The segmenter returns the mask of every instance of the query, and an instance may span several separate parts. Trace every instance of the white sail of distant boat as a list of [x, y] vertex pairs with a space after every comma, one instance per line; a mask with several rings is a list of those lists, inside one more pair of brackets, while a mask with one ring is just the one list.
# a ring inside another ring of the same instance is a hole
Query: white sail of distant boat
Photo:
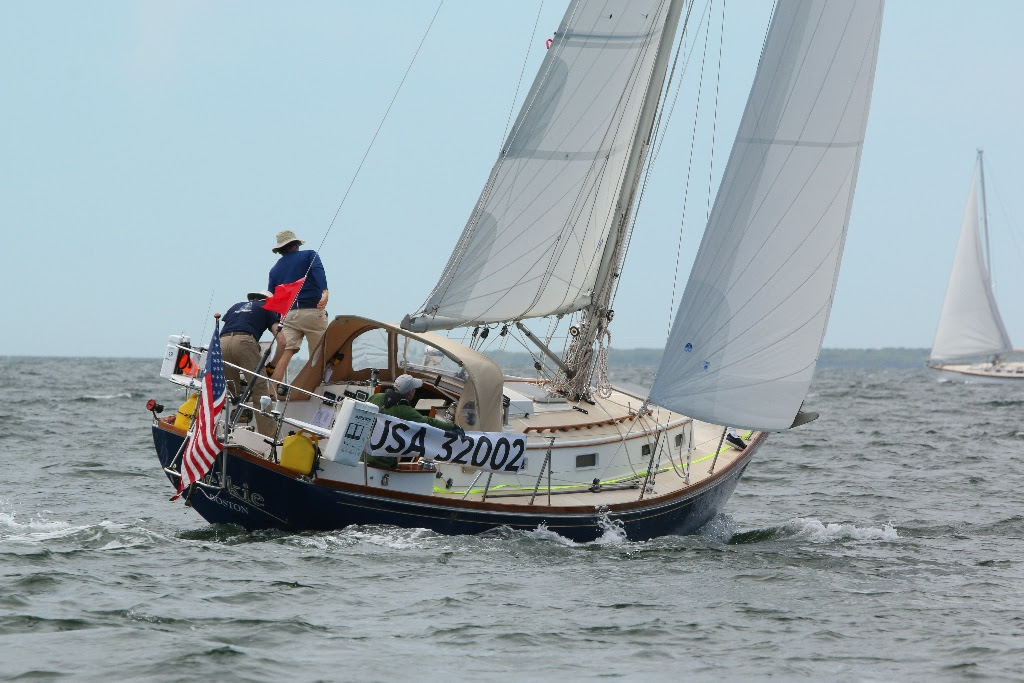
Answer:
[[[983, 154], [979, 150], [952, 269], [935, 339], [932, 347], [931, 360], [937, 362], [1008, 353], [1013, 348], [997, 306], [993, 292], [989, 260], [987, 221], [979, 221], [979, 207], [985, 215], [983, 193]], [[986, 225], [983, 245], [981, 227]]]
[[[956, 376], [949, 373], [959, 373], [961, 379], [972, 378], [977, 380], [1010, 377], [1016, 378], [1020, 364], [1002, 361], [1001, 356], [1013, 352], [1013, 347], [998, 308], [993, 291], [983, 161], [983, 152], [979, 150], [949, 281], [929, 362], [931, 367], [944, 371], [947, 379]], [[986, 360], [981, 363], [970, 362], [981, 358]]]

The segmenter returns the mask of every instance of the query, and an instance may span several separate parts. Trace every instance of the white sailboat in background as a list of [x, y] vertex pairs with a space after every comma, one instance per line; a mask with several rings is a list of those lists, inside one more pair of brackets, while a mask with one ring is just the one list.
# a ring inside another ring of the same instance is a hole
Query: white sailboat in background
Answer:
[[[604, 382], [602, 354], [645, 170], [663, 113], [680, 17], [685, 37], [691, 0], [574, 0], [570, 4], [439, 282], [421, 307], [398, 326], [357, 315], [338, 316], [292, 385], [289, 400], [281, 410], [241, 406], [302, 430], [326, 440], [325, 457], [288, 468], [273, 444], [244, 429], [233, 430], [221, 459], [190, 502], [205, 519], [253, 528], [322, 529], [357, 524], [391, 524], [470, 534], [501, 526], [529, 530], [541, 525], [575, 540], [592, 540], [613, 523], [634, 539], [696, 531], [721, 510], [768, 431], [785, 430], [816, 416], [799, 411], [812, 376], [829, 315], [856, 184], [879, 45], [882, 1], [780, 0], [776, 6], [735, 142], [649, 398]], [[405, 373], [423, 381], [414, 407], [446, 414], [468, 433], [445, 432], [459, 457], [412, 457], [388, 466], [356, 459], [334, 461], [339, 443], [368, 431], [349, 418], [358, 407], [367, 416], [377, 411], [364, 400]], [[558, 365], [558, 375], [544, 379], [510, 378], [480, 350], [489, 329], [534, 344]], [[186, 432], [159, 418], [152, 427], [158, 455], [171, 481]], [[568, 347], [559, 355], [525, 328], [523, 321], [544, 316], [569, 326]], [[432, 331], [474, 328], [469, 346]], [[747, 442], [725, 440], [728, 427], [742, 428]], [[641, 226], [636, 239], [658, 239], [648, 226]]]
[[1024, 381], [1024, 361], [1011, 361], [1003, 358], [1014, 351], [998, 308], [992, 288], [990, 249], [983, 162], [983, 152], [979, 150], [947, 291], [929, 361], [929, 367], [941, 373], [940, 380], [970, 382], [1005, 382]]

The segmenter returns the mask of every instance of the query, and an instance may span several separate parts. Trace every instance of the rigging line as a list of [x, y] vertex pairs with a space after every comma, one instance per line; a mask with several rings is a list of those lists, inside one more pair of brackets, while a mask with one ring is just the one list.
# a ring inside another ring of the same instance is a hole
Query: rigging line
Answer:
[[[526, 67], [535, 37], [537, 28], [544, 4], [542, 0], [538, 8], [537, 14], [531, 35], [524, 58], [515, 92], [509, 111], [502, 137], [502, 144], [503, 146], [508, 134], [515, 106], [521, 86]], [[499, 154], [501, 148], [499, 146]]]
[[[632, 213], [628, 234], [627, 233], [619, 266], [620, 273], [623, 268], [628, 255], [639, 214], [639, 207], [643, 200], [655, 164], [660, 155], [660, 151], [664, 138], [658, 137], [656, 148], [650, 160], [646, 162], [646, 168], [644, 172], [644, 180], [637, 201], [637, 210]], [[696, 45], [695, 40], [684, 61], [675, 93], [664, 124], [659, 123], [664, 111], [664, 105], [662, 105], [655, 128], [655, 136], [657, 130], [668, 126], [673, 114], [681, 87]], [[666, 93], [671, 89], [671, 83], [675, 73], [680, 54], [685, 42], [685, 35], [689, 22], [694, 2], [690, 2], [684, 22], [676, 55], [673, 63], [672, 70], [665, 88]], [[698, 34], [710, 7], [711, 0], [707, 0], [697, 28]], [[617, 293], [621, 285], [622, 278], [617, 278], [609, 306], [617, 299]]]
[[[772, 197], [772, 190], [779, 178], [786, 169], [788, 163], [795, 153], [797, 147], [793, 146], [787, 154], [774, 178], [765, 191], [756, 210], [752, 211], [748, 220], [748, 224], [752, 223], [761, 212], [769, 198]], [[826, 74], [825, 78], [822, 82], [807, 113], [807, 116], [797, 136], [797, 140], [802, 137], [807, 129], [808, 123], [813, 115], [815, 110], [815, 105], [826, 85], [828, 75], [834, 67], [839, 54], [839, 45], [831, 57]], [[817, 21], [812, 32], [807, 40], [808, 44], [813, 43], [817, 36], [821, 25], [821, 18], [824, 13], [823, 7], [821, 11], [818, 15]], [[722, 270], [716, 277], [714, 282], [709, 281], [705, 287], [706, 289], [698, 293], [698, 298], [714, 287], [717, 287], [722, 278], [725, 278]], [[743, 190], [743, 195], [736, 203], [737, 206], [745, 204], [746, 199], [754, 189], [757, 183], [752, 183]], [[745, 145], [742, 157], [738, 163], [742, 166], [749, 154], [754, 155], [758, 153], [753, 152], [755, 145]], [[804, 187], [809, 182], [815, 171], [821, 163], [829, 147], [825, 147], [814, 169], [808, 174], [807, 178], [804, 182]], [[786, 111], [792, 99], [796, 92], [796, 88], [791, 88], [786, 95], [786, 99], [780, 111]], [[870, 48], [870, 44], [868, 43], [862, 56], [860, 65], [855, 82], [859, 79], [864, 67], [864, 61]], [[770, 151], [770, 146], [763, 145], [764, 149], [759, 162], [760, 167], [763, 169], [764, 165]], [[849, 106], [854, 95], [855, 89], [851, 89], [847, 97], [843, 110], [844, 117]], [[717, 259], [725, 246], [725, 242], [720, 242], [715, 253], [707, 258]], [[767, 108], [758, 115], [758, 120], [752, 128], [754, 131], [760, 128], [762, 116], [767, 116]], [[782, 66], [778, 65], [775, 72], [771, 74], [771, 81], [772, 87], [782, 70]], [[805, 52], [802, 63], [797, 69], [797, 73], [802, 72], [804, 65], [810, 53], [809, 49]], [[786, 35], [785, 42], [786, 47], [790, 44], [793, 37], [794, 30], [791, 26], [791, 33]], [[841, 124], [837, 124], [830, 141], [835, 143]], [[850, 14], [847, 15], [846, 26], [848, 26], [855, 10], [851, 4]], [[775, 130], [770, 137], [774, 137], [778, 130], [777, 126], [781, 126], [781, 117], [778, 122]], [[743, 267], [744, 270], [754, 260], [753, 256]], [[796, 204], [797, 198], [795, 198], [791, 204], [790, 209]], [[774, 232], [774, 227], [765, 242], [765, 244]], [[802, 40], [804, 36], [798, 36], [795, 40]], [[734, 252], [738, 248], [733, 244], [732, 248]], [[844, 28], [843, 36], [846, 37], [846, 32]], [[760, 248], [756, 251], [761, 252]], [[878, 32], [878, 23], [876, 29]], [[776, 229], [778, 225], [776, 222]]]
[[537, 369], [535, 364], [534, 369], [542, 376], [543, 376], [546, 369], [543, 363], [534, 354], [532, 349], [521, 339], [515, 335], [519, 334], [518, 329], [511, 329], [510, 327], [509, 336], [511, 337], [521, 345], [531, 357], [535, 363], [540, 365], [541, 369]]
[[[1001, 195], [998, 188], [993, 182], [991, 176], [987, 180], [987, 184], [991, 194], [993, 194], [997, 207], [1002, 215], [1002, 219], [1005, 225], [1012, 228], [1002, 231], [1010, 235], [1019, 259], [1024, 263], [1024, 253], [1022, 253], [1021, 246], [1017, 239], [1017, 235], [1011, 226], [1017, 225]], [[989, 165], [991, 169], [991, 161]]]
[[211, 290], [211, 293], [206, 314], [204, 318], [204, 323], [201, 335], [198, 341], [201, 343], [204, 338], [205, 340], [205, 335], [208, 323], [210, 316], [210, 311], [212, 308], [212, 302], [215, 294], [215, 290]]
[[[619, 439], [615, 450], [607, 460], [605, 465], [601, 470], [600, 479], [604, 479], [613, 465], [613, 463], [617, 463], [620, 454], [625, 447], [625, 439], [618, 421], [611, 418], [613, 417], [606, 407], [600, 403], [596, 404], [603, 410], [606, 419], [612, 419], [611, 425], [618, 435]], [[635, 476], [639, 476], [628, 455], [628, 450], [626, 456], [626, 462]], [[614, 405], [622, 405], [620, 404], [610, 401]]]
[[[704, 54], [702, 58], [701, 70], [697, 90], [697, 102], [695, 107], [686, 179], [684, 187], [683, 207], [676, 253], [666, 335], [666, 344], [671, 331], [675, 310], [675, 299], [677, 288], [681, 249], [684, 231], [688, 198], [692, 175], [692, 171], [698, 121], [699, 119], [704, 70], [706, 59], [707, 36], [710, 31], [710, 19], [706, 28]], [[710, 9], [711, 4], [709, 1], [705, 6], [705, 13]], [[703, 24], [703, 15], [700, 23]]]
[[720, 89], [722, 54], [722, 46], [724, 41], [725, 23], [726, 0], [722, 1], [722, 11], [720, 27], [720, 40], [717, 69], [715, 98], [713, 110], [712, 133], [709, 170], [709, 179], [707, 199], [707, 206], [705, 222], [709, 219], [711, 210], [711, 204], [714, 162], [715, 146], [717, 130], [717, 114]]
[[[824, 7], [819, 14], [813, 30], [810, 33], [809, 37], [805, 39], [806, 31], [798, 36], [793, 36], [796, 31], [795, 24], [790, 27], [780, 50], [785, 51], [793, 40], [805, 40], [810, 44], [816, 39], [821, 23], [824, 12]], [[771, 192], [786, 166], [789, 160], [797, 147], [793, 146], [789, 151], [772, 182], [764, 192], [761, 201], [756, 210], [751, 212], [747, 222], [751, 223], [760, 212], [766, 202], [771, 195]], [[770, 151], [770, 146], [765, 146], [745, 145], [742, 155], [737, 162], [738, 167], [746, 163], [748, 155], [755, 155], [759, 153], [753, 150], [756, 148], [761, 149], [759, 165], [763, 168], [766, 159]], [[694, 300], [699, 300], [705, 296], [713, 287], [717, 286], [725, 271], [722, 271], [713, 282], [709, 280], [703, 287], [695, 293]], [[797, 138], [802, 136], [807, 127], [809, 121], [814, 112], [814, 104], [821, 95], [822, 90], [825, 88], [825, 81], [823, 81], [808, 112]], [[771, 75], [769, 84], [766, 87], [770, 90], [774, 88], [776, 79], [783, 77], [784, 68], [782, 64], [777, 64], [775, 70]], [[738, 206], [743, 205], [746, 201], [749, 194], [755, 191], [757, 184], [751, 183], [743, 190], [743, 194], [734, 204]], [[769, 116], [767, 106], [759, 112], [756, 120], [750, 127], [751, 130], [758, 130], [761, 125], [762, 117]], [[790, 88], [786, 96], [786, 100], [781, 106], [780, 111], [786, 111], [796, 91], [796, 88]], [[717, 259], [725, 245], [725, 241], [719, 241], [714, 255], [709, 252], [706, 257], [713, 261]], [[800, 64], [795, 66], [793, 71], [787, 73], [798, 73], [802, 72], [803, 66], [808, 58], [811, 50], [807, 50], [803, 56], [803, 59]], [[833, 54], [826, 75], [831, 73], [832, 68], [838, 55], [838, 47]], [[849, 105], [854, 93], [852, 88], [846, 100], [844, 108], [844, 112]], [[858, 79], [864, 65], [864, 60], [870, 47], [866, 45], [864, 55], [862, 58], [861, 71], [858, 71]], [[848, 26], [854, 11], [853, 5], [851, 5], [850, 13], [847, 18], [847, 24]], [[833, 131], [832, 140], [834, 141], [837, 134], [839, 126], [837, 125], [836, 130]], [[728, 181], [733, 184], [737, 180], [733, 178]], [[741, 120], [740, 125], [742, 130], [745, 122]], [[719, 193], [723, 194], [723, 188], [719, 187]], [[723, 186], [727, 179], [723, 176]], [[781, 126], [781, 117], [777, 124]], [[724, 191], [731, 191], [731, 186]], [[842, 35], [846, 36], [845, 29]], [[724, 218], [721, 220], [728, 220], [728, 218]], [[760, 64], [757, 71], [760, 71]], [[824, 152], [821, 153], [823, 159]], [[822, 159], [819, 159], [819, 165]], [[735, 249], [735, 243], [732, 248]], [[810, 176], [807, 177], [809, 182]]]
[[[545, 339], [545, 346], [551, 349], [551, 343], [562, 317], [561, 315], [550, 318], [548, 325], [548, 333]], [[543, 353], [543, 360], [541, 360], [542, 367], [546, 369], [547, 363], [550, 359]]]
[[[317, 250], [318, 254], [322, 248], [366, 160], [408, 76], [443, 5], [444, 0], [440, 1], [395, 91], [393, 96], [386, 109], [369, 143], [332, 218]], [[312, 261], [307, 271], [307, 276], [312, 266]]]
[[[753, 146], [749, 145], [744, 148], [741, 156], [737, 161], [737, 165], [741, 166], [747, 163], [748, 155], [753, 155], [757, 154]], [[771, 75], [767, 87], [769, 90], [774, 89], [776, 79], [780, 77], [780, 73], [782, 70], [782, 65], [778, 64]], [[762, 117], [768, 116], [768, 108], [763, 108], [757, 115], [756, 119], [751, 125], [751, 130], [757, 130], [761, 127]], [[785, 50], [789, 45], [796, 30], [795, 23], [791, 25], [780, 50]], [[749, 184], [735, 204], [741, 205], [745, 202], [748, 194], [754, 191], [755, 184]], [[699, 300], [705, 297], [710, 286], [710, 283], [696, 289], [694, 299]], [[727, 192], [732, 188], [724, 186], [726, 182], [733, 182], [733, 180], [723, 176], [722, 186], [719, 189], [719, 195]], [[769, 152], [769, 147], [758, 147], [761, 151], [761, 163], [763, 163]], [[720, 244], [718, 250], [713, 254], [711, 254], [706, 258], [717, 259], [722, 247]], [[759, 73], [763, 62], [763, 48], [762, 51], [762, 59], [759, 63], [758, 68]], [[740, 120], [740, 129], [743, 130], [744, 120]], [[783, 105], [783, 109], [788, 105], [789, 99], [787, 97], [787, 102]], [[771, 28], [771, 23], [769, 23], [768, 34], [770, 34]], [[695, 260], [694, 267], [695, 269], [698, 265]], [[792, 90], [788, 95], [792, 98]], [[707, 236], [707, 229], [705, 229], [705, 236]], [[700, 255], [700, 250], [698, 250], [698, 258]], [[756, 79], [757, 73], [754, 74]], [[812, 32], [812, 40], [814, 33]], [[703, 239], [701, 245], [703, 246]]]
[[[639, 217], [639, 209], [646, 195], [647, 188], [664, 141], [664, 137], [660, 135], [660, 131], [669, 125], [678, 97], [696, 42], [695, 41], [689, 53], [684, 61], [672, 102], [666, 116], [665, 111], [666, 104], [662, 101], [652, 132], [652, 142], [657, 141], [653, 154], [644, 163], [643, 179], [636, 202], [636, 207], [630, 218], [630, 224], [624, 242], [618, 265], [618, 272], [622, 272], [630, 249], [632, 240]], [[666, 94], [670, 89], [685, 41], [685, 35], [694, 3], [692, 1], [688, 7], [675, 57], [665, 89]], [[609, 302], [609, 308], [615, 302], [622, 280], [620, 276], [615, 282]], [[702, 25], [710, 3], [708, 0], [698, 28]]]
[[[813, 168], [808, 172], [804, 181], [796, 195], [787, 207], [781, 218], [775, 224], [772, 229], [755, 251], [755, 253], [760, 253], [761, 249], [774, 235], [779, 228], [785, 218], [795, 206], [798, 199], [806, 188], [808, 184], [815, 175], [818, 167], [823, 163], [825, 156], [824, 150]], [[775, 186], [782, 174], [788, 167], [789, 160], [792, 156], [795, 148], [791, 148], [786, 157], [781, 164], [778, 172], [769, 186], [756, 210], [751, 213], [747, 223], [752, 222], [754, 218], [759, 214], [765, 203], [771, 195], [771, 191]], [[815, 230], [829, 208], [836, 200], [843, 188], [846, 181], [844, 178], [839, 184], [831, 202], [825, 208], [817, 223], [811, 228], [811, 233]], [[802, 136], [807, 127], [814, 110], [812, 102], [812, 106], [808, 111], [807, 119], [804, 122], [799, 135]], [[843, 109], [843, 115], [845, 116], [846, 109], [850, 106], [854, 93], [852, 89], [848, 96]], [[745, 272], [747, 267], [757, 258], [753, 255], [738, 273], [741, 275]], [[725, 276], [721, 274], [716, 277], [714, 283], [709, 282], [705, 287], [717, 286], [718, 282]], [[838, 123], [832, 134], [830, 142], [834, 142], [839, 132], [840, 125]], [[867, 54], [865, 51], [857, 77], [858, 80], [863, 71], [864, 63]], [[815, 104], [825, 87], [824, 81], [815, 97]], [[724, 247], [724, 241], [718, 245], [718, 250], [712, 258], [716, 258]], [[848, 225], [848, 218], [849, 214], [847, 211], [847, 225], [842, 229], [840, 238], [845, 235]], [[832, 62], [829, 66], [828, 73], [831, 73], [832, 65], [837, 57], [834, 53]], [[799, 244], [803, 244], [811, 235], [809, 232]], [[795, 256], [795, 252], [787, 258], [787, 262]], [[732, 287], [741, 280], [738, 278], [733, 283]], [[833, 293], [834, 295], [835, 280], [833, 280]], [[822, 261], [814, 267], [816, 268], [821, 265]], [[703, 329], [703, 323], [701, 323], [700, 329]], [[767, 285], [765, 284], [759, 289], [762, 289]], [[849, 23], [849, 16], [846, 22]], [[704, 322], [711, 322], [709, 319]], [[726, 293], [731, 292], [731, 288]], [[731, 247], [735, 250], [736, 246]]]
[[[647, 134], [646, 148], [641, 142], [634, 174], [630, 186], [626, 204], [622, 207], [624, 218], [619, 218], [616, 214], [625, 184], [625, 176], [630, 163], [629, 159], [637, 147], [642, 122], [643, 104], [637, 112], [631, 128], [631, 149], [625, 163], [620, 168], [617, 185], [616, 202], [607, 208], [612, 220], [607, 222], [608, 230], [605, 236], [608, 242], [600, 252], [592, 257], [591, 264], [596, 260], [599, 275], [607, 252], [609, 256], [608, 265], [608, 275], [620, 272], [625, 256], [624, 248], [628, 245], [636, 219], [636, 213], [633, 209], [634, 201], [642, 181], [649, 172], [650, 164], [648, 150], [656, 138], [663, 105], [660, 88], [655, 114], [651, 122], [651, 128]], [[655, 55], [651, 63], [643, 89], [644, 99], [650, 90], [661, 45], [664, 41], [668, 26], [664, 22], [655, 45], [652, 33], [636, 61], [637, 65], [647, 51], [653, 48]], [[595, 292], [598, 301], [609, 291], [606, 307], [611, 305], [619, 286], [619, 277], [614, 277], [615, 282], [603, 285], [601, 291]], [[586, 349], [580, 348], [575, 355], [588, 353]], [[616, 128], [616, 134], [623, 124], [621, 115], [620, 122]], [[635, 79], [630, 90], [635, 90], [638, 84]], [[591, 317], [588, 312], [587, 321], [589, 326]]]

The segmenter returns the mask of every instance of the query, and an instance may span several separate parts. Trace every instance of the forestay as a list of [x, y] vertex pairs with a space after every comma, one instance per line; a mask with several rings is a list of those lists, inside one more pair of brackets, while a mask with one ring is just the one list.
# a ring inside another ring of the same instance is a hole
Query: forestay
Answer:
[[931, 361], [944, 361], [967, 357], [1006, 353], [1012, 351], [1011, 343], [996, 305], [992, 289], [990, 275], [982, 245], [979, 228], [979, 177], [982, 172], [981, 154], [973, 177], [952, 270], [931, 355]]
[[418, 313], [406, 317], [401, 326], [416, 331], [513, 320], [576, 311], [589, 303], [610, 228], [617, 219], [616, 205], [638, 128], [644, 97], [651, 83], [657, 49], [665, 33], [669, 0], [578, 0], [571, 3], [543, 61], [538, 74], [438, 284]]
[[652, 402], [708, 422], [775, 431], [790, 427], [806, 394], [827, 325], [855, 187], [877, 56], [883, 1], [779, 0], [774, 15], [742, 121], [650, 395]]

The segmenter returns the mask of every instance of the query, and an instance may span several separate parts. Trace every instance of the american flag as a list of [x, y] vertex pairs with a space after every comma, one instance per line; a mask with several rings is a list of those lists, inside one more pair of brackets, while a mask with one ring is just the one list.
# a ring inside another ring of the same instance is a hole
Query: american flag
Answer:
[[206, 365], [198, 411], [182, 461], [180, 482], [177, 493], [171, 500], [175, 500], [189, 485], [206, 475], [223, 446], [216, 438], [217, 420], [224, 406], [226, 390], [226, 386], [218, 325], [215, 330], [208, 349]]

